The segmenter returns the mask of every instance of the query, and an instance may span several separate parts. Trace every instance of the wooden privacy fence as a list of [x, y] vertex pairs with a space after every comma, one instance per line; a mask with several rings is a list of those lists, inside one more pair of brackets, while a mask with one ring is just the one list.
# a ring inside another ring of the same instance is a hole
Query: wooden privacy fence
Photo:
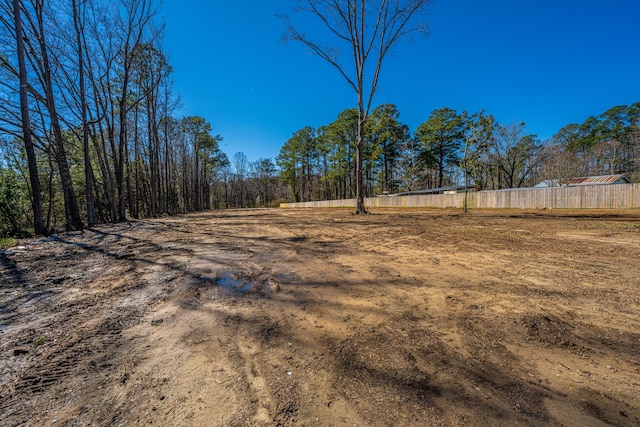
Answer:
[[[546, 188], [528, 188], [471, 192], [467, 194], [467, 202], [468, 208], [511, 208], [534, 209], [552, 208], [563, 209], [625, 209], [640, 208], [640, 184], [631, 184], [569, 186]], [[464, 196], [463, 192], [455, 194], [434, 194], [365, 198], [365, 207], [404, 207], [463, 208]], [[356, 207], [355, 198], [345, 200], [336, 200], [290, 203], [281, 203], [280, 208]]]

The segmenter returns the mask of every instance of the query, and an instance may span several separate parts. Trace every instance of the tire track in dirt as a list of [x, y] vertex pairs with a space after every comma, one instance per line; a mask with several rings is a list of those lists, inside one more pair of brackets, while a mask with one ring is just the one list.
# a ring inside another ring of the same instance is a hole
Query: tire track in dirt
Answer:
[[[634, 279], [640, 270], [638, 247], [609, 240], [638, 241], [634, 229], [603, 215], [566, 217], [566, 213], [478, 212], [462, 215], [456, 211], [381, 211], [361, 218], [343, 210], [301, 211], [264, 210], [215, 212], [111, 226], [41, 242], [42, 248], [4, 252], [0, 309], [18, 315], [6, 318], [11, 343], [0, 343], [0, 354], [11, 371], [0, 396], [0, 409], [9, 410], [9, 423], [75, 425], [85, 422], [102, 424], [211, 425], [516, 425], [636, 425], [640, 420], [637, 355], [639, 323]], [[598, 238], [579, 240], [569, 237], [584, 228]], [[220, 278], [238, 283], [224, 290]], [[27, 354], [12, 355], [16, 348], [27, 350]], [[45, 342], [35, 344], [45, 330]]]
[[[146, 259], [148, 253], [157, 251], [157, 245], [125, 237], [123, 231], [131, 232], [131, 227], [127, 227], [58, 236], [34, 242], [14, 261], [16, 265], [34, 265], [29, 257], [45, 260], [55, 260], [57, 276], [51, 277], [45, 264], [22, 272], [24, 285], [18, 289], [14, 286], [12, 295], [6, 295], [7, 287], [3, 285], [4, 294], [1, 303], [3, 310], [17, 313], [3, 328], [3, 341], [1, 349], [3, 357], [20, 360], [9, 381], [5, 381], [0, 392], [0, 412], [18, 423], [35, 422], [30, 408], [47, 406], [47, 395], [61, 394], [76, 399], [90, 388], [108, 381], [115, 375], [125, 384], [127, 373], [138, 361], [125, 352], [132, 343], [122, 338], [122, 331], [139, 322], [150, 304], [165, 291], [154, 273], [164, 267]], [[35, 292], [30, 289], [47, 286], [38, 283], [53, 283], [56, 287], [45, 292]], [[127, 243], [110, 247], [114, 240]], [[170, 279], [165, 271], [162, 280]], [[173, 276], [182, 274], [174, 271]]]

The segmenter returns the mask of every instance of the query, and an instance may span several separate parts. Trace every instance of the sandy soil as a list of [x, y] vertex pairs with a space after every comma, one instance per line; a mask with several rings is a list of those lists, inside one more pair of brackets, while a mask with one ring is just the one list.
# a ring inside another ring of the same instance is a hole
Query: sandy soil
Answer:
[[378, 210], [367, 216], [353, 216], [349, 210], [246, 210], [224, 211], [103, 226], [87, 231], [25, 241], [0, 253], [0, 425], [54, 425], [269, 426], [273, 425], [336, 426], [515, 426], [639, 426], [640, 417], [640, 211], [475, 211], [466, 215], [453, 210]]

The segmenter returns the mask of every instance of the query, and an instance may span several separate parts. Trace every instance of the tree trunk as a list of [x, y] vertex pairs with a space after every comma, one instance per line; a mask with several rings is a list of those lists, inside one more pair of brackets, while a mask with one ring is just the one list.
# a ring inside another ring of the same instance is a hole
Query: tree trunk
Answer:
[[[108, 154], [104, 129], [103, 120], [92, 120], [92, 138], [100, 169], [102, 178], [104, 191], [107, 201], [109, 212], [109, 220], [116, 223], [116, 214], [114, 193], [115, 193], [112, 167], [109, 167]], [[92, 76], [90, 81], [94, 97], [94, 105], [96, 117], [108, 117], [107, 108], [99, 90], [94, 74], [91, 55], [86, 55], [86, 63], [88, 75]], [[111, 122], [107, 119], [105, 120], [107, 127], [107, 135], [111, 138], [113, 134]], [[84, 40], [84, 48], [86, 52], [87, 48], [86, 40]], [[89, 117], [91, 118], [91, 111], [89, 111]]]
[[119, 115], [120, 125], [117, 157], [116, 164], [116, 174], [118, 194], [118, 220], [123, 223], [127, 220], [126, 216], [125, 179], [125, 161], [126, 135], [127, 129], [126, 125], [127, 113], [127, 101], [126, 101], [128, 86], [128, 75], [127, 64], [125, 64], [123, 87], [121, 95], [121, 99], [119, 105], [120, 110]]
[[[138, 117], [139, 111], [137, 105], [133, 112], [134, 116], [133, 122], [134, 124], [134, 133], [133, 137], [134, 141], [134, 154], [135, 182], [135, 195], [132, 190], [128, 191], [128, 196], [130, 200], [129, 204], [130, 206], [129, 215], [136, 219], [139, 219], [141, 209], [140, 204], [143, 192], [141, 188], [142, 184], [140, 168], [141, 164], [138, 129]], [[128, 171], [128, 181], [131, 176], [131, 171]], [[133, 188], [130, 184], [128, 188]]]
[[65, 209], [66, 228], [69, 230], [81, 230], [84, 226], [79, 211], [64, 145], [64, 141], [56, 106], [53, 89], [53, 84], [44, 27], [43, 12], [43, 3], [40, 3], [36, 11], [38, 21], [39, 41], [41, 52], [41, 58], [42, 74], [46, 100], [46, 104], [50, 117], [54, 140], [55, 148], [55, 156], [59, 171], [62, 185]]
[[356, 214], [366, 214], [368, 213], [365, 207], [364, 201], [365, 195], [364, 180], [363, 167], [364, 151], [365, 125], [366, 117], [363, 105], [362, 96], [360, 92], [359, 96], [358, 107], [358, 128], [357, 133], [356, 156]]
[[153, 96], [149, 95], [147, 102], [147, 113], [148, 129], [149, 153], [150, 175], [150, 207], [149, 212], [151, 217], [157, 216], [160, 210], [159, 195], [160, 192], [159, 173], [160, 168], [159, 163], [159, 136], [156, 115], [156, 109], [155, 105], [157, 101], [157, 97], [154, 92]]
[[89, 124], [87, 118], [87, 105], [85, 81], [83, 52], [82, 33], [79, 12], [77, 5], [76, 0], [72, 0], [74, 27], [76, 32], [78, 63], [79, 87], [81, 106], [82, 130], [85, 176], [86, 198], [87, 220], [89, 227], [95, 225], [96, 221], [95, 216], [93, 180], [93, 173], [91, 165], [89, 150]]
[[169, 127], [168, 112], [168, 98], [164, 92], [163, 94], [163, 105], [164, 109], [163, 116], [163, 133], [164, 157], [163, 162], [164, 168], [163, 185], [162, 192], [164, 197], [162, 199], [163, 201], [162, 212], [171, 214], [172, 213], [170, 197], [171, 192], [170, 187], [170, 165], [169, 140], [168, 131]]
[[198, 158], [199, 149], [198, 142], [199, 137], [196, 133], [194, 136], [194, 145], [193, 149], [194, 153], [194, 164], [195, 166], [192, 172], [193, 181], [192, 186], [191, 196], [192, 200], [193, 211], [201, 211], [201, 205], [199, 195], [199, 167], [200, 169]]
[[32, 202], [34, 229], [36, 235], [44, 235], [46, 232], [43, 220], [43, 210], [41, 186], [39, 181], [35, 151], [32, 139], [30, 119], [28, 106], [27, 89], [28, 84], [25, 60], [25, 51], [23, 37], [22, 22], [20, 8], [21, 0], [13, 0], [13, 11], [15, 24], [20, 85], [20, 104], [22, 124], [22, 133], [27, 157], [32, 196]]

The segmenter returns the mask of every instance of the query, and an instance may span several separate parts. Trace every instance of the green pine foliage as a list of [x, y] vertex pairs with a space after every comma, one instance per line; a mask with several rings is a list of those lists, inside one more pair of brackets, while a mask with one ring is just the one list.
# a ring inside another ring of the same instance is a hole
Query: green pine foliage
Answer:
[[23, 179], [18, 174], [15, 170], [7, 168], [0, 168], [0, 237], [17, 236], [22, 236], [27, 234], [28, 226], [28, 221], [27, 214], [29, 201]]

